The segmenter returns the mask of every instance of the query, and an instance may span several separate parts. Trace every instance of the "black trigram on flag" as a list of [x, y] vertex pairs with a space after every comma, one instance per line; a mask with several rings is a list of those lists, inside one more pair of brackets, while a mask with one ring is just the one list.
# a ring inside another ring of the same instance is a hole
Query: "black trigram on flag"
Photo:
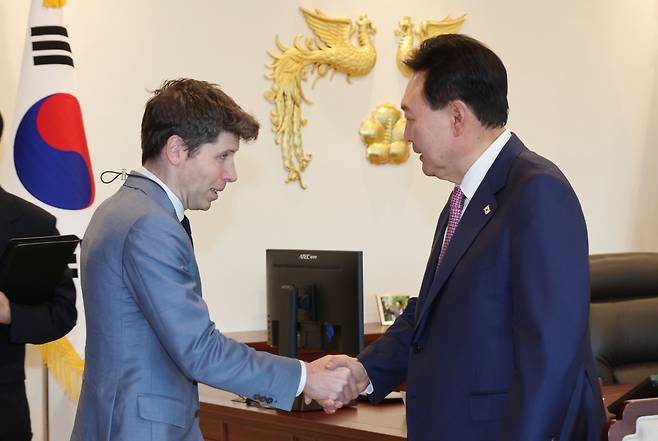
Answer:
[[67, 41], [68, 35], [66, 28], [59, 26], [40, 26], [31, 28], [32, 46], [34, 65], [65, 65], [74, 66], [73, 60], [71, 56], [71, 47]]

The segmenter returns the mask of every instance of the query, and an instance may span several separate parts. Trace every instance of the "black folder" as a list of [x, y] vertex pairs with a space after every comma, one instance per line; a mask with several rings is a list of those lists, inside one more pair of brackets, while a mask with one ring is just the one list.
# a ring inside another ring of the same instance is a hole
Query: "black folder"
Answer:
[[654, 398], [658, 397], [658, 375], [650, 375], [632, 389], [628, 391], [614, 402], [608, 406], [608, 410], [619, 419], [622, 417], [623, 405], [625, 401], [635, 399]]
[[63, 236], [48, 236], [10, 239], [0, 261], [0, 291], [4, 292], [12, 302], [23, 304], [39, 304], [49, 300], [67, 268], [80, 239], [74, 235], [65, 235]]

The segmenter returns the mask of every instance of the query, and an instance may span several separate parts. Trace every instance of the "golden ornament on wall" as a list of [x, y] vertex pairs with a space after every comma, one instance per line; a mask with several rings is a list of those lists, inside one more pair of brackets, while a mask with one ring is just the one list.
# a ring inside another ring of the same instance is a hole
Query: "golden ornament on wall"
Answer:
[[443, 34], [458, 33], [462, 25], [466, 18], [466, 14], [455, 19], [453, 19], [448, 16], [441, 21], [431, 20], [425, 20], [421, 22], [420, 26], [415, 28], [412, 22], [411, 17], [407, 16], [402, 19], [395, 31], [395, 35], [399, 37], [398, 47], [396, 57], [396, 61], [399, 68], [405, 76], [411, 76], [411, 70], [403, 62], [410, 56], [414, 49], [415, 42], [414, 41], [416, 36], [419, 44], [428, 39]]
[[66, 0], [43, 0], [43, 7], [50, 8], [61, 8], [65, 6], [66, 4]]
[[363, 122], [359, 130], [359, 134], [366, 147], [366, 157], [372, 164], [400, 164], [406, 162], [409, 156], [409, 143], [404, 138], [404, 133], [406, 122], [401, 110], [391, 103], [385, 103], [377, 106], [371, 113], [371, 117]]
[[[299, 8], [316, 38], [307, 37], [303, 45], [301, 35], [296, 36], [292, 47], [285, 47], [276, 36], [275, 42], [281, 53], [277, 55], [268, 54], [275, 60], [268, 67], [272, 71], [266, 76], [273, 81], [271, 89], [265, 93], [266, 99], [274, 104], [274, 109], [271, 113], [272, 130], [275, 134], [275, 141], [280, 147], [282, 156], [283, 166], [287, 173], [286, 182], [298, 182], [301, 188], [305, 189], [301, 174], [311, 162], [312, 155], [304, 151], [301, 130], [307, 121], [302, 118], [301, 102], [312, 103], [306, 97], [302, 89], [302, 81], [306, 81], [309, 75], [316, 75], [314, 83], [331, 71], [331, 79], [337, 71], [346, 74], [348, 83], [353, 76], [365, 76], [371, 71], [376, 61], [376, 51], [372, 44], [371, 37], [376, 31], [367, 15], [361, 15], [355, 25], [349, 18], [328, 17], [319, 10], [312, 12], [304, 8]], [[358, 44], [354, 45], [351, 38], [356, 31]]]

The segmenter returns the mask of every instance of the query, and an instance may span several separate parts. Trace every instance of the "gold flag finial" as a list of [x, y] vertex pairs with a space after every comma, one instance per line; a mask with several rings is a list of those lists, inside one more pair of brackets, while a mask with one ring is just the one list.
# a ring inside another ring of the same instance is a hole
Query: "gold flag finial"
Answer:
[[61, 8], [65, 6], [66, 4], [66, 0], [43, 0], [43, 7], [50, 8]]

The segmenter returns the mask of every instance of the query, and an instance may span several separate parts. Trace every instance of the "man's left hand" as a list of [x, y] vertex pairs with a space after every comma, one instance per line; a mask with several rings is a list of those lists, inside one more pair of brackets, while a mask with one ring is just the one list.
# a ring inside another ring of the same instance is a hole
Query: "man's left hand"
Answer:
[[[361, 363], [357, 358], [353, 358], [346, 355], [330, 355], [323, 358], [325, 369], [330, 370], [345, 368], [349, 368], [352, 380], [351, 389], [351, 394], [350, 399], [354, 399], [362, 392], [366, 389], [370, 382], [367, 372]], [[333, 413], [344, 403], [337, 403], [330, 400], [318, 400], [318, 402], [323, 408], [326, 413]]]

